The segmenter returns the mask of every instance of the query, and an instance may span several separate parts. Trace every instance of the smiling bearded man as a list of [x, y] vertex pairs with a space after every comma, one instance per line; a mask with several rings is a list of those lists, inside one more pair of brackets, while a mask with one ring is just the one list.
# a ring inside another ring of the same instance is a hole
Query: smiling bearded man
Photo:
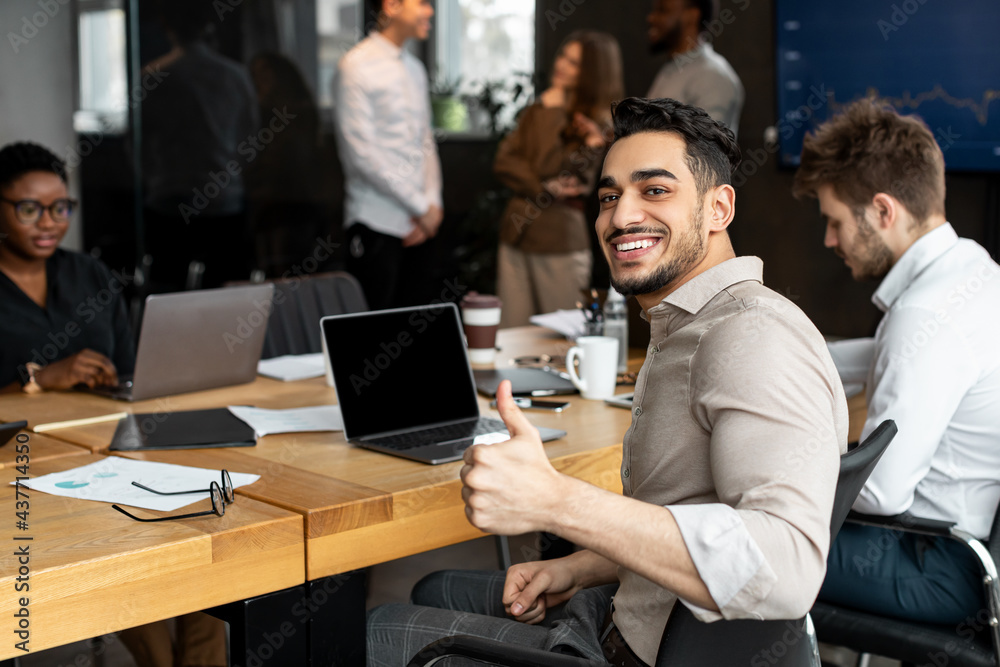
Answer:
[[840, 453], [846, 451], [847, 412], [843, 389], [821, 335], [797, 307], [762, 285], [762, 262], [754, 257], [736, 257], [726, 231], [735, 214], [735, 192], [729, 181], [740, 155], [732, 133], [700, 109], [665, 100], [626, 99], [614, 107], [615, 141], [606, 158], [599, 186], [600, 213], [595, 227], [617, 288], [636, 297], [651, 325], [651, 341], [636, 383], [631, 425], [623, 440], [622, 494], [611, 493], [554, 470], [536, 432], [512, 401], [509, 381], [500, 384], [497, 406], [512, 436], [507, 442], [467, 448], [461, 476], [467, 517], [478, 529], [508, 535], [544, 530], [574, 542], [582, 549], [562, 559], [516, 564], [505, 573], [459, 571], [430, 574], [413, 590], [411, 605], [384, 605], [371, 611], [368, 620], [368, 665], [400, 665], [431, 641], [453, 634], [473, 635], [635, 667], [652, 664], [669, 614], [682, 603], [704, 622], [725, 618], [788, 619], [801, 617], [810, 609], [823, 579]]

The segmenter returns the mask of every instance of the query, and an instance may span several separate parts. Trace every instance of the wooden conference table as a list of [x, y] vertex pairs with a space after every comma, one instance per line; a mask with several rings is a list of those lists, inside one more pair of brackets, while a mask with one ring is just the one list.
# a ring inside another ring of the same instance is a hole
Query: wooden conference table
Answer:
[[[342, 648], [364, 638], [364, 586], [357, 569], [482, 536], [465, 518], [458, 477], [461, 463], [430, 466], [348, 446], [340, 432], [267, 436], [254, 447], [121, 454], [135, 458], [260, 474], [258, 482], [238, 490], [238, 501], [223, 516], [142, 524], [116, 513], [106, 503], [62, 498], [30, 491], [29, 530], [16, 530], [15, 517], [8, 515], [8, 544], [30, 544], [29, 645], [31, 652], [206, 608], [229, 620], [238, 612], [246, 625], [245, 660], [263, 664], [352, 663]], [[335, 395], [322, 378], [286, 383], [260, 377], [251, 384], [126, 404], [83, 393], [0, 396], [0, 421], [29, 420], [29, 429], [42, 424], [120, 412], [167, 412], [241, 404], [279, 408], [335, 403]], [[571, 408], [561, 413], [528, 413], [533, 424], [567, 430], [567, 437], [544, 445], [555, 468], [609, 490], [620, 491], [621, 440], [630, 420], [629, 411], [573, 396]], [[89, 463], [109, 446], [115, 421], [29, 434], [32, 477]], [[570, 344], [547, 330], [529, 327], [500, 332], [498, 365], [523, 354], [564, 353]], [[10, 555], [0, 557], [0, 617], [11, 621], [22, 606], [14, 590], [20, 564]], [[0, 506], [15, 511], [14, 467], [0, 457]], [[0, 660], [24, 654], [10, 641], [0, 643]], [[264, 600], [250, 611], [240, 601]], [[497, 415], [481, 398], [482, 413]], [[306, 660], [292, 645], [309, 652]], [[30, 535], [30, 542], [11, 539]]]

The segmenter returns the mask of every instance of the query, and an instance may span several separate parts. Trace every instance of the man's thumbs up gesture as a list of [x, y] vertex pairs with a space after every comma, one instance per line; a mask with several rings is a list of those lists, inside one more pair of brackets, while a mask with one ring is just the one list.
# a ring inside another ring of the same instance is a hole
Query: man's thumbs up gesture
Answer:
[[513, 401], [510, 381], [503, 381], [497, 390], [497, 408], [511, 436], [510, 440], [491, 445], [473, 445], [466, 450], [460, 477], [464, 485], [462, 493], [468, 519], [477, 528], [495, 534], [512, 535], [549, 530], [553, 520], [553, 511], [560, 496], [560, 487], [567, 479], [554, 469], [547, 458], [538, 432]]

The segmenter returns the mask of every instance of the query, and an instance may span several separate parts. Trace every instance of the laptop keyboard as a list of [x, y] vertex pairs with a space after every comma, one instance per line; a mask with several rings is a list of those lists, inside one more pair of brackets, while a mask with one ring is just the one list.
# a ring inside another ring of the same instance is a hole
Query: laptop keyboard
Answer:
[[366, 444], [372, 444], [399, 451], [440, 443], [464, 440], [468, 440], [470, 446], [475, 436], [500, 431], [505, 431], [506, 427], [502, 420], [484, 417], [476, 421], [465, 422], [389, 436], [367, 438], [362, 441]]

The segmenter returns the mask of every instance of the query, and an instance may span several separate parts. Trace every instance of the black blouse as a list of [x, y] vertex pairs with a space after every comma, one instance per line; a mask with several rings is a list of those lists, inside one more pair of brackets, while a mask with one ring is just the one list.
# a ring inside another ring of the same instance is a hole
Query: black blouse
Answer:
[[87, 255], [59, 249], [46, 261], [47, 281], [47, 297], [45, 309], [39, 306], [0, 270], [0, 387], [27, 379], [25, 364], [31, 361], [43, 365], [63, 359], [85, 349], [97, 351], [111, 359], [120, 375], [131, 374], [134, 367], [135, 347], [128, 323], [123, 295], [128, 279]]

